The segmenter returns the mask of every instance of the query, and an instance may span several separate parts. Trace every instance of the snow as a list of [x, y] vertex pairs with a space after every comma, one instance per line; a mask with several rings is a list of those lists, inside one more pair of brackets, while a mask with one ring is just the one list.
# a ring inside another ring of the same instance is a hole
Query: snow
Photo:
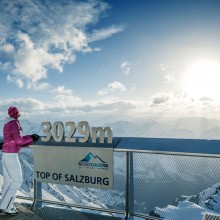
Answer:
[[201, 202], [205, 201], [211, 197], [216, 193], [218, 188], [220, 187], [220, 183], [218, 183], [212, 186], [212, 187], [205, 190], [200, 193], [199, 198], [200, 202]]
[[197, 204], [193, 202], [189, 201], [191, 197], [187, 197], [184, 201], [179, 202], [177, 206], [169, 205], [167, 207], [163, 208], [156, 207], [154, 211], [154, 213], [158, 215], [166, 220], [176, 220], [174, 219], [183, 220], [189, 219], [196, 220], [204, 220], [207, 214], [220, 217], [220, 183], [218, 183], [199, 193], [199, 199], [198, 204]]
[[167, 220], [190, 220], [190, 219], [195, 220], [203, 220], [206, 214], [212, 214], [214, 213], [196, 204], [189, 201], [183, 201], [178, 204], [178, 206], [175, 206], [169, 205], [165, 208], [156, 208], [156, 209], [155, 213], [159, 214], [161, 217], [166, 219]]

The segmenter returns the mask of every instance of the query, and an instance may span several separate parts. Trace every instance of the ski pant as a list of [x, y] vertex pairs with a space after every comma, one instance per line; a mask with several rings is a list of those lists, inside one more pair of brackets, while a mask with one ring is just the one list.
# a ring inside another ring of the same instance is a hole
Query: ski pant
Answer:
[[5, 211], [10, 210], [13, 206], [16, 195], [17, 190], [19, 189], [22, 183], [23, 179], [22, 175], [22, 171], [20, 163], [18, 156], [18, 153], [4, 153], [3, 151], [2, 156], [3, 176], [3, 185], [2, 189], [1, 200], [0, 209], [7, 210]]

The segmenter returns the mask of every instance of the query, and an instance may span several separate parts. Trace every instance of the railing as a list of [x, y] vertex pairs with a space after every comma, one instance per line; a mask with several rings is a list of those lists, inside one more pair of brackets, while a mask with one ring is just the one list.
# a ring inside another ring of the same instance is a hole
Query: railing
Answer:
[[[94, 196], [94, 201], [96, 200], [95, 195], [99, 196], [97, 204], [92, 203], [90, 198], [85, 197], [89, 202], [85, 205], [79, 200], [78, 202], [66, 201], [69, 199], [48, 199], [43, 190], [45, 187], [49, 187], [49, 184], [34, 181], [33, 194], [33, 198], [21, 196], [18, 198], [27, 199], [33, 199], [33, 208], [41, 207], [43, 203], [47, 203], [77, 208], [87, 210], [91, 210], [116, 214], [124, 215], [126, 219], [133, 219], [134, 216], [145, 219], [161, 219], [151, 214], [155, 206], [164, 207], [170, 204], [176, 205], [182, 199], [182, 195], [187, 196], [194, 195], [211, 186], [216, 183], [220, 182], [219, 160], [220, 154], [220, 141], [214, 140], [175, 139], [145, 138], [121, 138], [120, 142], [114, 149], [115, 175], [115, 187], [111, 190], [103, 190], [91, 192], [86, 188], [74, 188], [86, 196], [86, 192]], [[111, 200], [115, 196], [121, 200], [120, 203], [115, 202], [110, 204]], [[64, 190], [61, 186], [55, 186], [58, 192]]]

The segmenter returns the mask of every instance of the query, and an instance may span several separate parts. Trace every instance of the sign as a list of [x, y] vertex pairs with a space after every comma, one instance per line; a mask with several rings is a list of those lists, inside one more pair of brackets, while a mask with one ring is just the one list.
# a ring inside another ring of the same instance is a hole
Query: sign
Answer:
[[[99, 136], [99, 143], [105, 143], [105, 134], [107, 134], [107, 143], [108, 143], [112, 144], [113, 134], [112, 129], [109, 127], [91, 127], [90, 129], [89, 123], [86, 121], [80, 121], [77, 126], [75, 122], [69, 121], [64, 124], [60, 121], [53, 122], [53, 126], [50, 122], [46, 121], [45, 122], [41, 122], [41, 125], [45, 128], [42, 132], [46, 135], [45, 137], [41, 137], [41, 141], [46, 142], [50, 141], [52, 137], [56, 142], [60, 142], [64, 140], [66, 142], [76, 143], [77, 142], [84, 143], [88, 142], [88, 141], [91, 135], [92, 139], [92, 143], [97, 143], [97, 136]], [[80, 134], [79, 138], [74, 137], [74, 135], [76, 131]], [[68, 136], [64, 137], [66, 132], [67, 130], [67, 135]], [[68, 127], [70, 129], [65, 129]]]
[[109, 189], [113, 187], [113, 149], [111, 148], [78, 147], [70, 146], [72, 147], [58, 146], [40, 146], [38, 145], [34, 147], [34, 176], [37, 181], [42, 182], [69, 185], [81, 187], [87, 187], [105, 189]]

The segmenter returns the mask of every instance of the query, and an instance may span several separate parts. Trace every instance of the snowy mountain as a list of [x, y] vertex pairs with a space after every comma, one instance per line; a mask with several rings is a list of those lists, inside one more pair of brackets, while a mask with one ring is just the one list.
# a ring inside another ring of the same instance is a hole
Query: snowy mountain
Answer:
[[183, 201], [178, 202], [177, 206], [169, 205], [168, 206], [164, 208], [160, 208], [156, 207], [154, 211], [151, 212], [151, 215], [163, 218], [167, 220], [172, 220], [176, 219], [181, 220], [191, 219], [196, 220], [201, 220], [206, 219], [205, 217], [209, 215], [211, 219], [219, 219], [220, 217], [220, 183], [218, 183], [194, 196], [190, 196], [186, 197]]
[[167, 138], [186, 138], [193, 139], [191, 138], [206, 139], [220, 139], [219, 133], [220, 127], [219, 129], [220, 119], [194, 118], [189, 117], [187, 118], [181, 118], [175, 119], [171, 118], [167, 119], [148, 119], [133, 121], [121, 121], [111, 122], [105, 123], [105, 126], [109, 126], [113, 128], [113, 132], [114, 136], [131, 137], [144, 137]]
[[[220, 139], [219, 133], [220, 129], [219, 124], [220, 124], [220, 120], [215, 119], [197, 118], [180, 118], [178, 119], [147, 119], [135, 121], [124, 121], [108, 122], [102, 125], [97, 126], [112, 127], [113, 129], [113, 135], [116, 137], [144, 137], [167, 138], [187, 138], [192, 139], [190, 138], [211, 139]], [[27, 120], [20, 120], [21, 125], [23, 129], [23, 135], [27, 134], [38, 133], [39, 135], [43, 135], [43, 127], [39, 124], [31, 122]], [[4, 120], [0, 120], [0, 137], [2, 134], [4, 124]], [[68, 132], [68, 126], [65, 130]], [[74, 135], [78, 135], [77, 133]]]
[[[23, 130], [23, 135], [36, 133], [40, 135], [43, 135], [43, 127], [39, 124], [33, 123], [27, 120], [20, 120], [20, 123]], [[0, 136], [3, 136], [3, 130], [4, 124], [4, 120], [0, 120]]]

